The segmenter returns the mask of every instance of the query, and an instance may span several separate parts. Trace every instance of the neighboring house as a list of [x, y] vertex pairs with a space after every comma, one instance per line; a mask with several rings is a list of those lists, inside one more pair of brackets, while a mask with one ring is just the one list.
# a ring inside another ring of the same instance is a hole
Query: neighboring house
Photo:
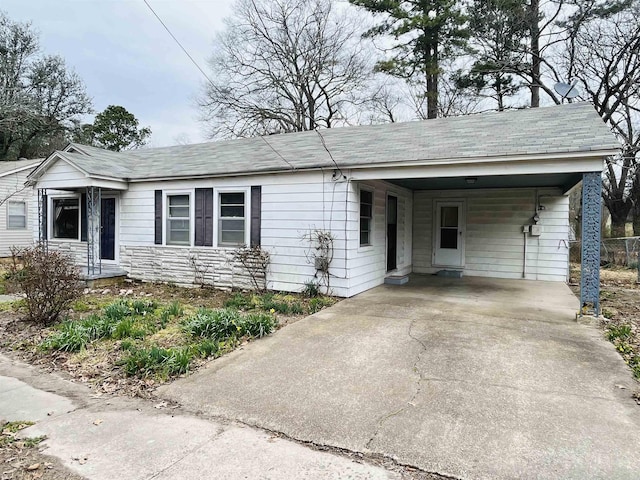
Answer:
[[37, 216], [36, 204], [33, 198], [33, 188], [24, 186], [28, 175], [43, 159], [35, 160], [0, 161], [0, 258], [11, 256], [11, 246], [24, 247], [32, 244], [34, 236], [33, 226], [32, 217]]
[[[101, 257], [103, 266], [123, 268], [133, 279], [195, 283], [199, 274], [215, 286], [237, 286], [246, 280], [243, 269], [233, 259], [234, 249], [243, 244], [259, 245], [272, 255], [266, 283], [273, 290], [298, 291], [316, 275], [312, 246], [304, 237], [315, 230], [332, 233], [334, 241], [329, 283], [334, 294], [347, 297], [410, 273], [433, 273], [443, 270], [478, 276], [566, 281], [568, 273], [569, 206], [567, 192], [584, 178], [588, 181], [587, 192], [599, 191], [603, 158], [616, 152], [620, 146], [589, 103], [411, 122], [342, 128], [117, 153], [75, 144], [50, 155], [29, 177], [48, 206], [47, 220], [40, 227], [50, 247], [69, 251], [92, 270]], [[594, 271], [584, 278], [593, 280]]]

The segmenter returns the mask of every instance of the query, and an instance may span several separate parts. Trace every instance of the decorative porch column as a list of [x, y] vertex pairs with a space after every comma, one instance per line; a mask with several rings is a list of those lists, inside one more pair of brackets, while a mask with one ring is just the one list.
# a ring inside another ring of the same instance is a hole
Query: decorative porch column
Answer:
[[86, 203], [87, 239], [87, 275], [94, 275], [101, 272], [101, 223], [100, 219], [101, 211], [101, 188], [97, 187], [86, 187]]
[[602, 185], [601, 172], [583, 173], [582, 192], [582, 218], [581, 261], [581, 282], [580, 315], [593, 315], [598, 316], [600, 312], [599, 298], [600, 290], [600, 261], [601, 239], [601, 211]]
[[48, 198], [46, 189], [39, 188], [37, 189], [38, 201], [37, 205], [38, 209], [38, 243], [40, 247], [44, 249], [45, 253], [48, 249], [48, 222], [47, 218], [48, 206]]

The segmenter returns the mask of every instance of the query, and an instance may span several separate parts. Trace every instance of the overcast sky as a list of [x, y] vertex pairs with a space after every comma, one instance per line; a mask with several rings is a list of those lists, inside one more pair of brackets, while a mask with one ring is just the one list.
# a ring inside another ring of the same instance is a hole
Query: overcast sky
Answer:
[[[141, 126], [149, 126], [153, 133], [150, 146], [174, 145], [179, 136], [193, 143], [205, 140], [197, 115], [195, 101], [204, 81], [203, 77], [141, 0], [0, 0], [0, 7], [14, 20], [31, 21], [40, 34], [41, 47], [45, 53], [61, 55], [85, 82], [88, 94], [92, 97], [95, 111], [99, 112], [109, 105], [122, 105], [139, 119]], [[203, 69], [207, 72], [206, 59], [210, 56], [213, 34], [223, 28], [223, 19], [231, 14], [232, 0], [147, 0], [150, 4]]]

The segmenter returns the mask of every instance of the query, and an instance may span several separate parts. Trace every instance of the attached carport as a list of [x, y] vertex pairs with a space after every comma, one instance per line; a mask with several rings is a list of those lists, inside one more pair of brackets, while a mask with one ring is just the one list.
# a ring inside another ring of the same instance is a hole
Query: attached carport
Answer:
[[276, 431], [298, 440], [390, 457], [402, 463], [457, 478], [489, 479], [524, 478], [565, 479], [604, 478], [635, 478], [640, 470], [640, 415], [628, 393], [635, 384], [627, 366], [596, 328], [574, 322], [578, 302], [567, 286], [556, 282], [517, 281], [467, 277], [460, 279], [414, 275], [406, 286], [380, 286], [284, 328], [271, 337], [255, 342], [212, 363], [207, 369], [161, 389], [160, 395], [176, 400], [187, 408]]

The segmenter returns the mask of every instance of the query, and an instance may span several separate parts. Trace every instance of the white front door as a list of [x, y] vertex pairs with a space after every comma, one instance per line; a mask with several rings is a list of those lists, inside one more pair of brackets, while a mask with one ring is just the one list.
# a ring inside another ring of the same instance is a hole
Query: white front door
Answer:
[[464, 201], [436, 201], [435, 210], [435, 223], [433, 261], [433, 266], [452, 267], [462, 267], [464, 264]]

